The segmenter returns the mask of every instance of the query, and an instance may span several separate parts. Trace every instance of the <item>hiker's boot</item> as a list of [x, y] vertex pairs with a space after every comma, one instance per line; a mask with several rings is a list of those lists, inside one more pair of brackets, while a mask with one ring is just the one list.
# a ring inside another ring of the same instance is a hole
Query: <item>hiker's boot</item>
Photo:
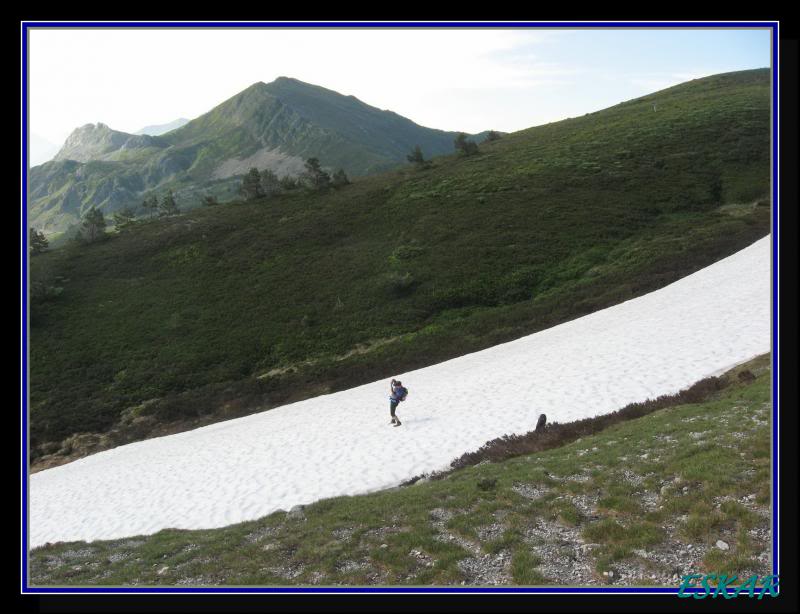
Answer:
[[401, 425], [402, 423], [398, 420], [400, 419], [395, 418], [395, 421], [394, 426], [396, 427]]

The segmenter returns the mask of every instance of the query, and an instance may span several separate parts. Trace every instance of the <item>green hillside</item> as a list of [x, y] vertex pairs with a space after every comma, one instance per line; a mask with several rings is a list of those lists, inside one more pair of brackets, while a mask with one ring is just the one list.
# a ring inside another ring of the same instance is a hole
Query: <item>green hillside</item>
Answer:
[[[180, 207], [196, 207], [205, 193], [214, 193], [221, 201], [234, 198], [242, 176], [250, 167], [269, 168], [281, 175], [295, 175], [303, 170], [303, 159], [316, 156], [326, 168], [345, 170], [351, 176], [371, 174], [397, 166], [417, 144], [429, 156], [452, 152], [455, 133], [422, 127], [394, 113], [373, 108], [354, 98], [283, 76], [270, 84], [256, 83], [205, 114], [161, 136], [133, 135], [116, 131], [103, 124], [81, 126], [72, 133], [55, 159], [30, 170], [31, 196], [30, 209], [32, 224], [50, 234], [65, 230], [93, 205], [108, 213], [126, 206], [138, 207], [145, 196], [172, 189]], [[473, 138], [482, 140], [484, 133]]]
[[513, 339], [654, 290], [731, 254], [770, 232], [770, 83], [767, 69], [714, 76], [691, 82], [585, 116], [517, 132], [481, 146], [479, 155], [441, 157], [428, 170], [405, 169], [367, 178], [327, 193], [292, 192], [259, 202], [218, 206], [140, 225], [100, 243], [57, 250], [31, 258], [31, 273], [37, 296], [31, 307], [31, 442], [36, 462], [59, 462], [103, 447], [239, 415], [389, 376]]
[[[112, 586], [427, 585], [450, 586], [472, 585], [665, 586], [676, 589], [685, 575], [696, 573], [738, 576], [737, 587], [754, 573], [762, 577], [771, 573], [770, 474], [770, 362], [767, 354], [723, 376], [696, 402], [679, 401], [646, 416], [615, 423], [586, 437], [565, 439], [558, 447], [454, 471], [440, 479], [418, 480], [414, 485], [358, 496], [343, 496], [319, 501], [298, 510], [279, 511], [259, 519], [210, 530], [165, 529], [154, 534], [114, 540], [49, 544], [31, 551], [30, 582], [39, 586]], [[547, 431], [528, 435], [533, 442], [549, 436]]]

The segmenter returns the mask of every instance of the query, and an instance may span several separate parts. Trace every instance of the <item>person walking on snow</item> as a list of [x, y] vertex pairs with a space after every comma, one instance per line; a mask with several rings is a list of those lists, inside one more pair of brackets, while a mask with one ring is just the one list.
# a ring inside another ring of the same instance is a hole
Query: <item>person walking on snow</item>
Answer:
[[391, 383], [390, 408], [391, 419], [390, 423], [394, 426], [399, 426], [402, 424], [395, 414], [396, 409], [399, 403], [405, 400], [408, 393], [407, 389], [403, 387], [400, 381], [392, 379]]

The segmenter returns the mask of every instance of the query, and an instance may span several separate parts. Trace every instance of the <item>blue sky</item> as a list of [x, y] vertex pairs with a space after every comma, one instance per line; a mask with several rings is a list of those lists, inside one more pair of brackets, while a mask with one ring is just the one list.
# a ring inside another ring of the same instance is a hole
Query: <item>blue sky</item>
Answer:
[[[233, 30], [104, 30], [100, 29], [32, 30], [30, 40], [30, 130], [40, 138], [59, 146], [74, 128], [87, 123], [103, 122], [116, 129], [133, 132], [146, 125], [165, 123], [180, 117], [195, 118], [255, 82], [290, 76], [357, 97], [368, 104], [397, 112], [424, 126], [470, 132], [494, 129], [509, 132], [594, 111], [700, 76], [770, 66], [770, 30], [656, 29], [454, 29], [328, 29], [282, 29]], [[32, 160], [37, 157], [36, 145], [32, 143]]]

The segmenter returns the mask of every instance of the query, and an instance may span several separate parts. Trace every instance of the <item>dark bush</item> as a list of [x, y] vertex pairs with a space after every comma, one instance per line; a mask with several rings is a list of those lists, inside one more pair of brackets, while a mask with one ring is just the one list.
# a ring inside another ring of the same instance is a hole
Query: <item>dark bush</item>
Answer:
[[487, 491], [495, 489], [497, 483], [497, 479], [491, 479], [487, 478], [481, 480], [477, 482], [477, 488], [483, 491]]
[[393, 296], [398, 297], [406, 296], [412, 292], [416, 283], [410, 272], [406, 272], [405, 274], [391, 273], [387, 276], [387, 286], [389, 291]]
[[755, 380], [755, 375], [749, 370], [744, 370], [738, 373], [738, 378], [740, 382], [749, 382]]

